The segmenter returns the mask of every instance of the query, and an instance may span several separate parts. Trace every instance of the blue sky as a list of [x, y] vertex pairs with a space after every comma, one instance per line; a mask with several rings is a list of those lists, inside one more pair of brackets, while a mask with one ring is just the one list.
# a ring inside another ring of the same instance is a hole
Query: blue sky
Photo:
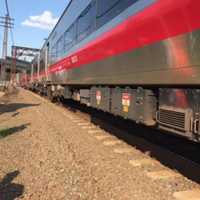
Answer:
[[[21, 46], [25, 46], [37, 48], [41, 47], [43, 43], [45, 38], [47, 38], [53, 25], [60, 16], [70, 0], [8, 0], [9, 5], [10, 9], [10, 13], [13, 18], [15, 18], [15, 25], [13, 30], [14, 36], [15, 44]], [[5, 5], [3, 0], [0, 0], [0, 16], [4, 16], [6, 13]], [[2, 49], [3, 32], [3, 28], [0, 28], [0, 54]]]

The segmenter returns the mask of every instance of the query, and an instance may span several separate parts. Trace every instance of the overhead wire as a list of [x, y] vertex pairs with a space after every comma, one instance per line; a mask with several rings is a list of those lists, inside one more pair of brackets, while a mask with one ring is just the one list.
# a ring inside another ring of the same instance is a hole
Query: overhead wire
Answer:
[[8, 2], [9, 1], [5, 0], [6, 9], [8, 17], [9, 16], [10, 16], [9, 8], [8, 3]]

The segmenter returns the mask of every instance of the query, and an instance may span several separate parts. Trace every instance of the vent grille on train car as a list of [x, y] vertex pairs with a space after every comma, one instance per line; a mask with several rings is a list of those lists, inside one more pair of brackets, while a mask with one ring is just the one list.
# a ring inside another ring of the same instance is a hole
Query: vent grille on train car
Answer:
[[189, 131], [190, 131], [191, 120], [192, 116], [192, 111], [189, 109], [180, 109], [164, 106], [159, 108], [159, 113], [158, 120], [160, 124], [173, 128], [179, 130], [188, 132]]

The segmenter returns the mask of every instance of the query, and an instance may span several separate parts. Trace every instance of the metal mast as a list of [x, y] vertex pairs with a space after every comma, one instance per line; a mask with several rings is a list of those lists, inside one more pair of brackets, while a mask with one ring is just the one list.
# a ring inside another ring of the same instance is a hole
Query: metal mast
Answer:
[[4, 27], [4, 35], [3, 44], [2, 53], [2, 57], [4, 60], [7, 56], [8, 39], [8, 34], [9, 28], [10, 30], [13, 26], [13, 19], [9, 17], [8, 13], [5, 17], [0, 17], [1, 21], [0, 22], [0, 26]]
[[1, 16], [0, 19], [0, 27], [1, 25], [4, 29], [4, 34], [2, 50], [2, 56], [3, 62], [1, 68], [1, 80], [5, 80], [5, 64], [4, 62], [7, 56], [8, 48], [8, 33], [10, 28], [10, 31], [13, 27], [14, 23], [13, 24], [14, 20], [14, 19], [10, 17], [9, 11], [8, 4], [7, 0], [5, 0], [7, 14], [5, 16]]

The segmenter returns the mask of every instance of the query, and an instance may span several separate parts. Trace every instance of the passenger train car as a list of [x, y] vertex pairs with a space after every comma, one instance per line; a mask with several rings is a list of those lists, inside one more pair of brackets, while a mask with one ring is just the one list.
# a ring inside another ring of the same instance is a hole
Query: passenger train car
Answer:
[[186, 137], [195, 141], [200, 141], [200, 22], [200, 0], [156, 0], [71, 0], [57, 24], [43, 46], [39, 57], [34, 60], [29, 84], [34, 89], [48, 94], [49, 98], [62, 97], [75, 100], [87, 105], [134, 121], [149, 126], [154, 126]]

